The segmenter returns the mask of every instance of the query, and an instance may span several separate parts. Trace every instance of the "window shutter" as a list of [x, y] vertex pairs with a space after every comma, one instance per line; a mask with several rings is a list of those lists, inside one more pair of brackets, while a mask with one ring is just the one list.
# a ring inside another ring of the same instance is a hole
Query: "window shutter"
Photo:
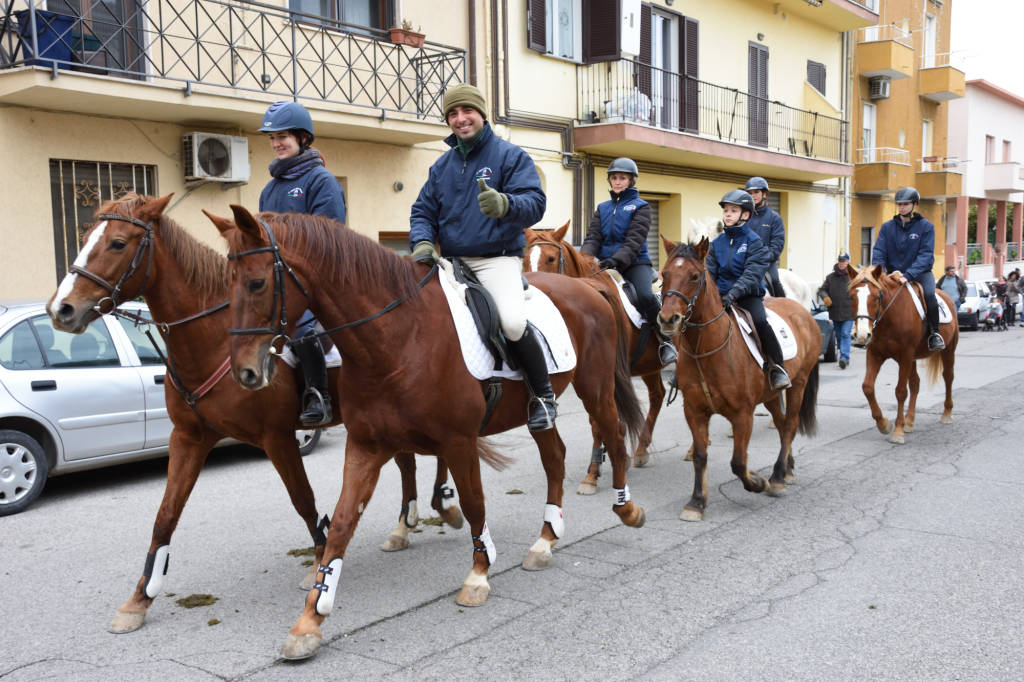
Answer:
[[680, 101], [680, 119], [682, 130], [695, 133], [699, 132], [699, 21], [684, 16], [680, 24], [680, 41], [681, 73], [683, 77], [682, 94]]
[[[641, 8], [640, 53], [637, 58], [639, 64], [649, 66], [652, 62], [652, 9], [650, 5], [645, 3]], [[644, 66], [638, 66], [635, 76], [635, 82], [637, 89], [648, 97], [652, 96], [652, 74], [651, 69]]]
[[749, 88], [748, 97], [748, 144], [767, 147], [768, 141], [768, 47], [756, 43], [748, 42], [748, 51]]
[[527, 4], [528, 48], [543, 53], [547, 53], [546, 4], [546, 0], [528, 0]]
[[826, 92], [826, 72], [824, 64], [808, 60], [807, 65], [807, 81], [820, 93], [824, 96]]
[[585, 63], [591, 63], [616, 60], [620, 58], [620, 46], [619, 23], [620, 5], [619, 0], [592, 0], [584, 3], [584, 20], [583, 24], [584, 40], [584, 53], [583, 58]]

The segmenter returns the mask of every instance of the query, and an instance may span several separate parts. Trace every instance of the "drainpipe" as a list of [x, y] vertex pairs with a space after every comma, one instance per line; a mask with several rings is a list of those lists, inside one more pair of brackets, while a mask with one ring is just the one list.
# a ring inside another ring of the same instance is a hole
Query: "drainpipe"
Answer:
[[473, 85], [477, 85], [476, 59], [477, 55], [476, 40], [477, 42], [476, 27], [476, 0], [468, 0], [468, 44], [469, 48], [468, 61], [468, 65], [469, 75], [468, 82]]

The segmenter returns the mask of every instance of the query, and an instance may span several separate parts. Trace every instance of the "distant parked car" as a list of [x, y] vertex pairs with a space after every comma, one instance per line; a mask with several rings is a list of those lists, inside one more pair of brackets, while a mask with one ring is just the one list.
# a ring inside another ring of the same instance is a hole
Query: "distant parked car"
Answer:
[[[54, 330], [42, 302], [0, 305], [0, 516], [18, 513], [30, 505], [39, 495], [50, 476], [162, 456], [166, 454], [172, 427], [165, 404], [165, 367], [146, 335], [133, 325], [110, 316], [100, 317], [78, 336]], [[321, 431], [297, 431], [303, 455], [315, 449]], [[129, 303], [123, 307], [148, 315], [143, 303]]]
[[827, 308], [822, 305], [820, 301], [816, 300], [812, 303], [811, 312], [820, 329], [822, 337], [822, 345], [820, 353], [824, 362], [835, 362], [837, 359], [837, 348], [834, 327], [829, 317]]
[[985, 281], [966, 281], [967, 294], [957, 313], [958, 325], [976, 331], [988, 314], [990, 291]]

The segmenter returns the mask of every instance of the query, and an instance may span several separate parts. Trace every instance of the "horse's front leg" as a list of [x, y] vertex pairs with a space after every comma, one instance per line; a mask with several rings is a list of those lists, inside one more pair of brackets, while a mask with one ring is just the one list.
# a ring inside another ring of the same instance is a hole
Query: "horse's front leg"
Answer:
[[597, 482], [601, 474], [600, 467], [604, 460], [605, 456], [605, 449], [600, 438], [598, 426], [593, 416], [590, 416], [590, 423], [593, 439], [591, 460], [584, 478], [580, 483], [576, 491], [577, 495], [592, 495], [597, 493]]
[[869, 349], [866, 355], [865, 366], [865, 376], [862, 386], [862, 390], [868, 402], [871, 415], [875, 421], [877, 430], [883, 434], [888, 434], [892, 427], [891, 423], [884, 417], [876, 399], [875, 390], [875, 384], [878, 373], [884, 360], [873, 353]]
[[648, 412], [640, 438], [633, 457], [633, 462], [636, 467], [644, 467], [650, 459], [648, 449], [652, 441], [654, 427], [662, 406], [665, 394], [665, 389], [661, 379], [661, 370], [641, 376], [648, 390], [649, 402]]
[[443, 522], [455, 529], [461, 529], [464, 523], [464, 518], [459, 508], [454, 488], [448, 484], [448, 468], [443, 457], [436, 457], [436, 468], [431, 505]]
[[489, 594], [488, 571], [496, 559], [496, 549], [486, 524], [485, 504], [480, 474], [480, 459], [476, 438], [466, 437], [446, 445], [442, 454], [449, 468], [458, 492], [461, 509], [470, 526], [473, 546], [473, 559], [471, 569], [456, 599], [456, 603], [462, 606], [480, 606], [485, 603]]
[[565, 447], [556, 427], [549, 430], [531, 433], [538, 447], [547, 480], [547, 495], [541, 532], [539, 537], [530, 549], [521, 566], [526, 570], [543, 570], [549, 566], [552, 556], [552, 550], [560, 537], [564, 536], [564, 524], [562, 511]]
[[910, 362], [909, 385], [909, 399], [906, 411], [903, 420], [903, 429], [904, 433], [913, 433], [916, 414], [916, 401], [919, 393], [920, 377], [917, 367], [916, 360]]
[[694, 470], [694, 488], [690, 499], [681, 513], [680, 518], [685, 521], [698, 521], [702, 519], [706, 508], [707, 500], [707, 463], [708, 429], [710, 414], [700, 413], [690, 407], [690, 402], [684, 402], [684, 414], [692, 437], [691, 454]]
[[731, 420], [734, 436], [734, 445], [731, 466], [732, 471], [741, 481], [745, 490], [757, 493], [764, 492], [767, 485], [766, 480], [758, 474], [749, 470], [747, 464], [747, 450], [753, 427], [753, 409], [742, 409], [737, 411]]
[[382, 551], [390, 552], [404, 550], [409, 546], [409, 530], [418, 526], [418, 517], [415, 454], [408, 452], [402, 452], [395, 455], [394, 460], [400, 471], [402, 484], [402, 502], [398, 522], [396, 527], [380, 547]]
[[897, 402], [897, 413], [893, 431], [888, 440], [892, 443], [897, 444], [905, 444], [904, 417], [904, 408], [908, 393], [908, 385], [910, 378], [912, 372], [916, 373], [914, 366], [915, 361], [912, 356], [909, 358], [903, 358], [899, 363], [899, 372], [895, 390], [895, 394]]
[[[766, 490], [769, 495], [780, 495], [785, 489], [787, 484], [793, 481], [793, 467], [792, 442], [799, 417], [798, 410], [791, 410], [795, 413], [792, 419], [788, 413], [782, 410], [781, 401], [778, 396], [774, 396], [764, 404], [772, 417], [772, 422], [778, 431], [780, 440], [780, 451]], [[798, 386], [795, 381], [793, 386], [787, 390], [786, 405], [793, 405], [794, 396], [798, 393], [802, 396], [803, 386]]]
[[939, 421], [944, 424], [949, 424], [953, 422], [952, 409], [953, 409], [952, 388], [954, 376], [955, 345], [949, 343], [946, 348], [942, 353], [942, 361], [943, 365], [942, 374], [945, 386], [945, 392], [944, 409]]
[[317, 581], [307, 596], [303, 612], [291, 630], [280, 654], [287, 660], [299, 660], [314, 656], [322, 640], [320, 626], [333, 609], [337, 595], [344, 555], [360, 518], [368, 503], [376, 485], [381, 467], [390, 457], [355, 441], [350, 434], [346, 447], [342, 490], [331, 520], [322, 562], [318, 566], [316, 572]]
[[221, 436], [211, 430], [200, 427], [186, 429], [175, 426], [170, 436], [167, 480], [162, 501], [154, 524], [143, 576], [138, 581], [133, 595], [119, 607], [108, 628], [109, 632], [117, 634], [135, 631], [143, 625], [148, 609], [161, 590], [168, 563], [170, 541], [184, 507], [210, 450]]

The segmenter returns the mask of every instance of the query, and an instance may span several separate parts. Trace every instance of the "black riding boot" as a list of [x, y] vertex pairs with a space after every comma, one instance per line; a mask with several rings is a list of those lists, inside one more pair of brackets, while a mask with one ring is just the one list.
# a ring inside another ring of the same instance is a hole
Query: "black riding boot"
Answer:
[[652, 340], [657, 340], [659, 344], [658, 350], [659, 360], [663, 367], [677, 360], [678, 354], [670, 338], [664, 336], [660, 331], [658, 320], [659, 308], [655, 308], [651, 313], [646, 316], [646, 323], [651, 329], [651, 336]]
[[314, 332], [311, 332], [292, 342], [293, 351], [299, 360], [303, 374], [305, 385], [302, 402], [301, 423], [305, 426], [318, 426], [330, 423], [332, 416], [332, 408], [328, 382], [326, 363], [321, 346]]
[[791, 386], [791, 381], [783, 366], [782, 351], [774, 332], [768, 327], [762, 334], [762, 330], [758, 330], [764, 352], [767, 357], [763, 369], [767, 370], [769, 383], [773, 391], [783, 390]]
[[532, 395], [529, 406], [528, 429], [532, 431], [543, 431], [554, 427], [557, 405], [551, 385], [546, 362], [540, 342], [531, 326], [527, 324], [526, 331], [518, 341], [510, 341], [509, 345], [521, 365], [527, 387]]
[[937, 305], [926, 309], [926, 315], [929, 331], [928, 342], [928, 350], [931, 352], [945, 350], [945, 343], [941, 335], [938, 330], [939, 324], [939, 311]]

